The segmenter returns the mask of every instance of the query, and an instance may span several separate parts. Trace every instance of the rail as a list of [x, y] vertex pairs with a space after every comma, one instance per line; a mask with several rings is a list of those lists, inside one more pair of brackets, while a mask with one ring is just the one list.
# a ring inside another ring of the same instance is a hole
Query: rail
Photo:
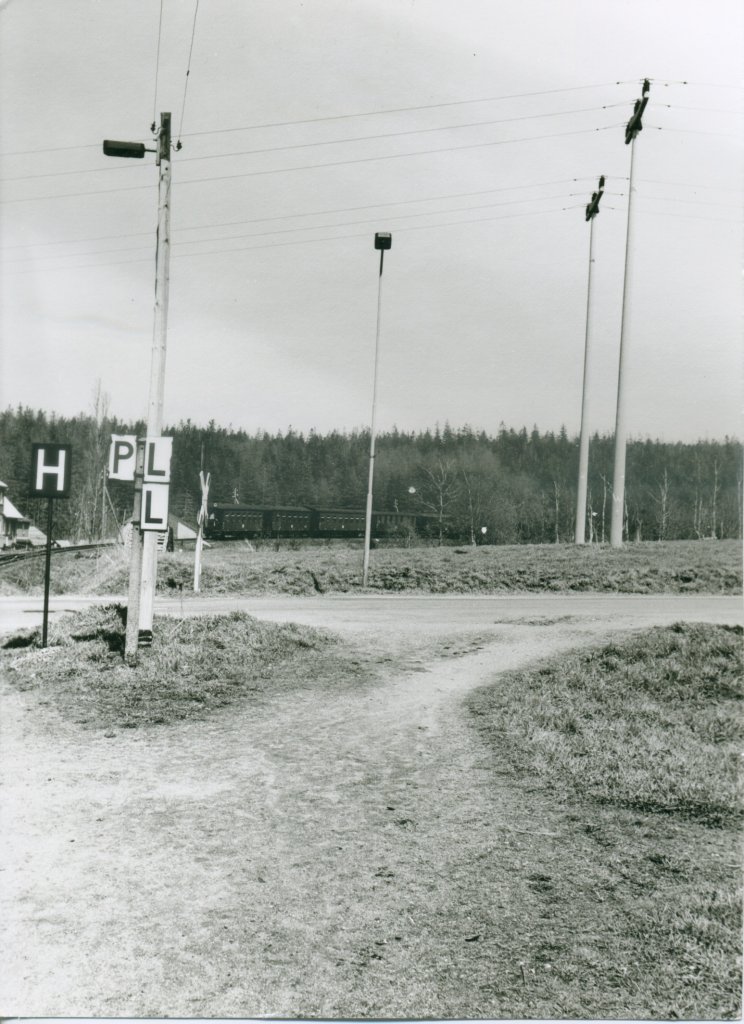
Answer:
[[[11, 549], [7, 552], [0, 552], [0, 569], [6, 566], [23, 560], [39, 558], [45, 555], [45, 546], [22, 550]], [[56, 555], [84, 551], [91, 551], [106, 547], [117, 546], [117, 541], [103, 541], [97, 542], [63, 546], [53, 545], [51, 555]]]

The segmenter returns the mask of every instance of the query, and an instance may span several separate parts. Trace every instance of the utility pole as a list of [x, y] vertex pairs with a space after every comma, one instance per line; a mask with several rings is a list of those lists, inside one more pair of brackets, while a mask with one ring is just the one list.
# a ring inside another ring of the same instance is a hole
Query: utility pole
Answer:
[[373, 393], [372, 401], [368, 488], [366, 508], [363, 566], [363, 586], [367, 587], [371, 538], [371, 528], [373, 497], [373, 486], [376, 434], [375, 420], [376, 416], [376, 405], [378, 378], [382, 287], [384, 252], [392, 247], [392, 234], [379, 232], [375, 234], [374, 245], [375, 249], [380, 251], [380, 257], [378, 283], [377, 322], [374, 361]]
[[630, 299], [630, 269], [629, 258], [631, 237], [635, 140], [642, 127], [642, 117], [648, 103], [651, 82], [647, 79], [643, 82], [642, 97], [635, 102], [633, 114], [625, 129], [625, 144], [631, 146], [629, 180], [625, 259], [622, 305], [617, 395], [611, 527], [611, 546], [619, 549], [623, 544], [623, 528], [625, 501], [626, 435], [626, 392], [625, 382], [627, 358], [626, 329]]
[[[156, 437], [162, 435], [169, 288], [171, 177], [171, 113], [161, 113], [161, 123], [157, 139], [157, 163], [159, 170], [158, 213], [154, 319], [147, 426], [147, 437]], [[141, 597], [139, 620], [139, 645], [148, 645], [152, 643], [153, 609], [157, 570], [157, 533], [147, 530], [144, 535], [143, 546]]]
[[579, 469], [575, 531], [575, 543], [581, 545], [585, 544], [586, 510], [588, 475], [589, 435], [587, 410], [588, 406], [588, 388], [591, 294], [591, 285], [593, 258], [593, 231], [594, 219], [599, 212], [599, 205], [605, 185], [605, 176], [600, 176], [598, 190], [594, 192], [585, 212], [585, 219], [590, 223], [589, 236], [589, 263], [587, 287], [587, 297], [582, 395], [580, 445]]
[[[169, 279], [170, 235], [171, 139], [171, 113], [161, 113], [161, 124], [156, 136], [156, 150], [149, 150], [141, 143], [107, 140], [103, 144], [103, 154], [114, 157], [143, 159], [145, 152], [155, 152], [159, 169], [158, 222], [156, 241], [156, 270], [154, 323], [151, 359], [147, 428], [148, 437], [160, 436], [162, 429]], [[132, 530], [125, 658], [129, 664], [137, 664], [137, 645], [152, 643], [153, 600], [157, 560], [156, 534], [141, 529], [141, 500], [144, 471], [144, 441], [138, 443]]]

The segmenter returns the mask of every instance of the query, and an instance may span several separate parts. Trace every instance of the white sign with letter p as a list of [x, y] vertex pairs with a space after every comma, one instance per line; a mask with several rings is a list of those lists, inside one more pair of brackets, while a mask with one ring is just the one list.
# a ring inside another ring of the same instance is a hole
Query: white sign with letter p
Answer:
[[137, 444], [137, 439], [135, 435], [112, 435], [109, 456], [108, 473], [109, 479], [118, 480], [133, 481], [135, 476]]

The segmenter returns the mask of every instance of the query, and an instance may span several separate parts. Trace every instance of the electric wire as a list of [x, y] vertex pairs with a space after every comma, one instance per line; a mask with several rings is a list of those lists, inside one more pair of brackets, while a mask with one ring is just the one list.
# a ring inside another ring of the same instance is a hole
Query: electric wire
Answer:
[[709, 132], [690, 129], [676, 128], [668, 126], [646, 125], [644, 127], [648, 129], [669, 132], [690, 134], [713, 137], [739, 138], [739, 136], [733, 133], [717, 132]]
[[[593, 113], [609, 107], [593, 107], [567, 111], [560, 111], [509, 118], [440, 126], [363, 136], [286, 145], [192, 157], [179, 157], [179, 164], [187, 162], [222, 159], [257, 154], [263, 154], [332, 145], [369, 141], [454, 130], [486, 126], [559, 116], [586, 113]], [[137, 167], [108, 166], [99, 168], [78, 169], [22, 175], [0, 178], [0, 182], [8, 182], [64, 176], [98, 173], [130, 171], [144, 169], [141, 165]], [[613, 104], [615, 108], [626, 104]]]
[[[184, 245], [200, 245], [223, 241], [291, 234], [301, 231], [320, 231], [372, 223], [380, 217], [370, 217], [355, 221], [345, 221], [338, 224], [328, 224], [286, 228], [232, 235], [225, 235], [201, 239], [186, 239], [173, 243], [174, 252]], [[407, 213], [383, 216], [386, 222], [444, 215], [461, 212], [474, 212], [484, 209], [559, 199], [563, 199], [564, 195], [551, 195], [536, 199], [531, 197], [502, 202], [416, 213]], [[129, 251], [143, 248], [142, 244], [67, 254], [72, 258]], [[4, 265], [26, 262], [34, 262], [40, 259], [53, 259], [66, 258], [65, 254], [54, 253], [46, 256], [26, 257], [3, 261]]]
[[[203, 256], [228, 254], [253, 250], [343, 240], [350, 238], [368, 238], [368, 233], [357, 232], [352, 234], [328, 236], [323, 238], [303, 239], [273, 243], [260, 243], [259, 245], [236, 248], [225, 248], [203, 252], [187, 253], [173, 253], [173, 259], [179, 259]], [[397, 233], [432, 229], [469, 224], [478, 224], [486, 222], [562, 212], [566, 208], [560, 207], [553, 210], [540, 210], [482, 218], [396, 228]], [[8, 272], [13, 276], [38, 272], [43, 273], [94, 268], [104, 269], [109, 267], [139, 263], [151, 263], [151, 256], [129, 260], [112, 261], [105, 263], [93, 263], [78, 265], [47, 268], [41, 270], [33, 269]]]
[[504, 101], [513, 99], [530, 98], [567, 92], [629, 84], [636, 84], [635, 80], [625, 82], [614, 82], [561, 88], [527, 93], [453, 101], [447, 101], [440, 103], [358, 112], [279, 122], [268, 122], [243, 126], [218, 129], [213, 129], [183, 134], [184, 138], [216, 134], [222, 134], [241, 131], [250, 131], [258, 129], [294, 126], [361, 117], [377, 116], [398, 113], [410, 112], [480, 103]]
[[[514, 99], [528, 98], [574, 91], [603, 88], [621, 85], [637, 84], [637, 80], [627, 80], [508, 95], [491, 97], [484, 97], [422, 105], [341, 114], [277, 122], [270, 122], [218, 129], [209, 129], [186, 133], [179, 132], [179, 138], [193, 138], [208, 135], [257, 130], [268, 128], [295, 126], [340, 120], [442, 108], [454, 106], [503, 101]], [[78, 144], [8, 152], [0, 154], [1, 157], [31, 155], [40, 153], [99, 148], [100, 143], [82, 143]], [[738, 89], [739, 86], [717, 85], [712, 87]], [[660, 83], [651, 78], [654, 84], [668, 85], [673, 83]], [[682, 109], [699, 109], [704, 111], [708, 108], [678, 108]], [[691, 83], [707, 86], [711, 83]]]
[[160, 57], [162, 30], [163, 14], [163, 0], [160, 0], [160, 7], [156, 56], [155, 71], [154, 93], [153, 106], [153, 124], [155, 124], [157, 115], [157, 101]]
[[[588, 178], [570, 178], [508, 186], [471, 192], [442, 194], [434, 196], [396, 200], [351, 207], [328, 209], [256, 218], [246, 218], [236, 221], [178, 226], [178, 232], [211, 229], [302, 218], [357, 212], [388, 207], [475, 197], [497, 193], [575, 183], [584, 180], [594, 180]], [[0, 246], [0, 251], [12, 249], [68, 244], [79, 244], [116, 238], [129, 238], [150, 235], [152, 231], [127, 233], [35, 243], [24, 243], [7, 246]], [[545, 197], [535, 197], [536, 201]]]
[[[497, 146], [567, 137], [615, 129], [623, 125], [614, 124], [605, 126], [505, 140], [499, 140], [438, 148], [429, 150], [374, 156], [293, 167], [266, 169], [189, 179], [179, 180], [179, 186], [198, 184], [214, 181], [222, 181], [248, 177], [280, 174], [373, 162], [422, 156]], [[138, 186], [122, 186], [112, 189], [88, 190], [81, 192], [19, 198], [0, 201], [0, 205], [83, 197], [129, 191], [149, 189], [155, 187], [151, 184]]]
[[194, 14], [191, 39], [187, 64], [182, 105], [180, 124], [177, 138], [180, 143], [186, 106], [187, 91], [190, 77], [191, 65], [195, 36], [197, 18], [199, 6], [199, 0], [196, 0]]

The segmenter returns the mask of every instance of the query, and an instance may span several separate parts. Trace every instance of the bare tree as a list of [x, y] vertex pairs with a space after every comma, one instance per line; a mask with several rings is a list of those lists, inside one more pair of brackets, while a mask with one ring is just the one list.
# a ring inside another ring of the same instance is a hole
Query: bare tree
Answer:
[[657, 519], [658, 531], [658, 540], [663, 541], [666, 537], [668, 528], [669, 516], [669, 484], [667, 467], [665, 467], [662, 481], [658, 483], [656, 488], [651, 490], [651, 496], [658, 507]]
[[457, 479], [457, 467], [452, 459], [437, 457], [433, 466], [421, 466], [425, 480], [421, 487], [417, 491], [420, 503], [427, 509], [436, 515], [438, 528], [438, 543], [442, 545], [444, 534], [445, 522], [460, 493], [459, 485]]

